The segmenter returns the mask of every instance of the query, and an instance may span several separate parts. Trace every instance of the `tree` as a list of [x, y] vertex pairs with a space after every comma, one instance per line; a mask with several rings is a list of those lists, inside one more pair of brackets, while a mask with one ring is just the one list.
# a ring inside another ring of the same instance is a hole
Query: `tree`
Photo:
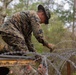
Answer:
[[0, 26], [4, 21], [5, 16], [6, 17], [7, 14], [6, 10], [7, 12], [8, 6], [13, 0], [0, 0], [1, 3], [3, 4], [0, 8]]

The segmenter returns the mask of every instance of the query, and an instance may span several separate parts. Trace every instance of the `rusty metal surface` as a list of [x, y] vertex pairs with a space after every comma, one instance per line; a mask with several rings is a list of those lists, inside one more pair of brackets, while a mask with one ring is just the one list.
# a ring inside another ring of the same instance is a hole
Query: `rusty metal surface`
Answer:
[[13, 66], [17, 65], [15, 66], [19, 65], [17, 66], [21, 65], [25, 65], [30, 64], [35, 65], [35, 56], [27, 54], [25, 56], [25, 52], [24, 51], [24, 55], [17, 55], [15, 54], [20, 53], [22, 54], [22, 52], [8, 52], [6, 53], [0, 54], [0, 67], [5, 66]]
[[17, 65], [15, 66], [19, 65], [17, 66], [21, 65], [25, 65], [33, 63], [32, 64], [32, 65], [36, 64], [32, 61], [34, 60], [30, 60], [18, 59], [2, 59], [4, 60], [0, 60], [0, 67], [5, 66], [14, 66]]

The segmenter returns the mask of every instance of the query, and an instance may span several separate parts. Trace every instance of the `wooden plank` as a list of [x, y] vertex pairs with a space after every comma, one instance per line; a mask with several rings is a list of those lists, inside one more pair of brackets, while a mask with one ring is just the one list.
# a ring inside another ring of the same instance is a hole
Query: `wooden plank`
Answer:
[[33, 60], [29, 60], [19, 59], [7, 59], [9, 60], [4, 59], [2, 60], [0, 60], [0, 67], [5, 66], [15, 66], [19, 65], [17, 66], [21, 65], [25, 65], [30, 64], [35, 65], [35, 62]]

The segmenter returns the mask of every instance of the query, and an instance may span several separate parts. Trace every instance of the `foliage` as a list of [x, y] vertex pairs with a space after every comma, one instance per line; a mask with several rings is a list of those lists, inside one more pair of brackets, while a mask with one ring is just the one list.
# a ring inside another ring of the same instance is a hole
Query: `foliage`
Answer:
[[76, 75], [76, 73], [73, 73], [73, 75]]

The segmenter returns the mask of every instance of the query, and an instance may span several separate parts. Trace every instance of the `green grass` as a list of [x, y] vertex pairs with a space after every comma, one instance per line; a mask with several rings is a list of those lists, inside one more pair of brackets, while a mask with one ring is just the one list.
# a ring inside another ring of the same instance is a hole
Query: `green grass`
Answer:
[[75, 73], [72, 74], [75, 75], [76, 75], [76, 71]]

